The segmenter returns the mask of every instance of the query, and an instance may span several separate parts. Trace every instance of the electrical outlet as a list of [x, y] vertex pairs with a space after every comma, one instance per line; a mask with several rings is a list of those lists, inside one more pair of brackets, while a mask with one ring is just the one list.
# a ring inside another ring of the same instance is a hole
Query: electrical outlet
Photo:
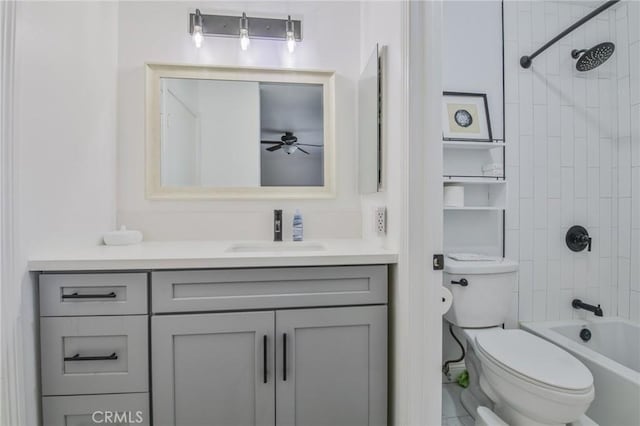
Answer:
[[383, 206], [375, 208], [375, 227], [377, 235], [382, 236], [386, 235], [386, 207]]

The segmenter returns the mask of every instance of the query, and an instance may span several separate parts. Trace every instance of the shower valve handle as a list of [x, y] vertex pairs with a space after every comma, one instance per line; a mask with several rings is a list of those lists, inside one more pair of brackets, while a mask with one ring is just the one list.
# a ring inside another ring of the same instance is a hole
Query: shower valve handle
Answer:
[[588, 232], [583, 226], [575, 225], [570, 228], [567, 232], [565, 239], [565, 241], [569, 249], [575, 252], [579, 252], [584, 250], [585, 248], [591, 253], [592, 239]]

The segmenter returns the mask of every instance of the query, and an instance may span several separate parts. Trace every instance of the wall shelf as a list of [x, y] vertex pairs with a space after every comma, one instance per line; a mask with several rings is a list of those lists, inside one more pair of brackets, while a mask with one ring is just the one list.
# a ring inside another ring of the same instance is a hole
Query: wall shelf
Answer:
[[444, 210], [493, 211], [498, 211], [505, 210], [506, 206], [506, 180], [503, 178], [498, 179], [494, 177], [483, 178], [481, 177], [472, 178], [456, 177], [443, 177], [443, 186], [455, 184], [464, 186], [464, 206], [443, 206]]
[[505, 209], [504, 207], [500, 206], [472, 206], [456, 207], [452, 207], [444, 206], [444, 210], [447, 211], [501, 211]]
[[502, 177], [489, 177], [491, 176], [483, 177], [469, 177], [447, 176], [443, 176], [443, 183], [452, 183], [475, 184], [506, 184], [506, 179]]
[[443, 147], [446, 149], [456, 149], [479, 150], [488, 150], [497, 148], [501, 148], [505, 147], [505, 143], [500, 141], [488, 142], [481, 142], [459, 141], [443, 141]]

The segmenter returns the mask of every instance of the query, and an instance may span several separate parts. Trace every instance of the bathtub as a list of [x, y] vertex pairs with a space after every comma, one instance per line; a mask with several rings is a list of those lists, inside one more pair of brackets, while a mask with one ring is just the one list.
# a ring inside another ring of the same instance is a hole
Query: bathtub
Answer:
[[[583, 362], [593, 374], [595, 389], [595, 398], [586, 414], [601, 426], [640, 426], [640, 324], [619, 318], [600, 318], [594, 317], [586, 320], [576, 320], [521, 323], [522, 328], [547, 340], [567, 350]], [[585, 342], [579, 334], [586, 327], [591, 333], [591, 339]]]

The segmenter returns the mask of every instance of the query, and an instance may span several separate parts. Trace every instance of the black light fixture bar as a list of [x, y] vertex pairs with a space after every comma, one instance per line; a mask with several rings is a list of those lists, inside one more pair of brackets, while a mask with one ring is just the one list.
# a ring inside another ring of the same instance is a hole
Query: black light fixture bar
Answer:
[[[268, 18], [248, 17], [248, 21], [249, 38], [259, 39], [286, 40], [287, 25], [288, 19], [276, 19]], [[216, 15], [208, 15], [202, 14], [202, 30], [204, 36], [233, 37], [240, 37], [239, 23], [242, 16]], [[302, 41], [301, 20], [292, 20], [294, 24], [294, 36], [296, 41]], [[189, 18], [189, 33], [192, 34], [196, 17], [196, 13], [190, 13]]]
[[524, 68], [528, 68], [532, 65], [532, 60], [551, 46], [574, 30], [617, 3], [621, 0], [609, 0], [575, 23], [559, 34], [540, 48], [530, 55], [520, 57], [520, 65]]

